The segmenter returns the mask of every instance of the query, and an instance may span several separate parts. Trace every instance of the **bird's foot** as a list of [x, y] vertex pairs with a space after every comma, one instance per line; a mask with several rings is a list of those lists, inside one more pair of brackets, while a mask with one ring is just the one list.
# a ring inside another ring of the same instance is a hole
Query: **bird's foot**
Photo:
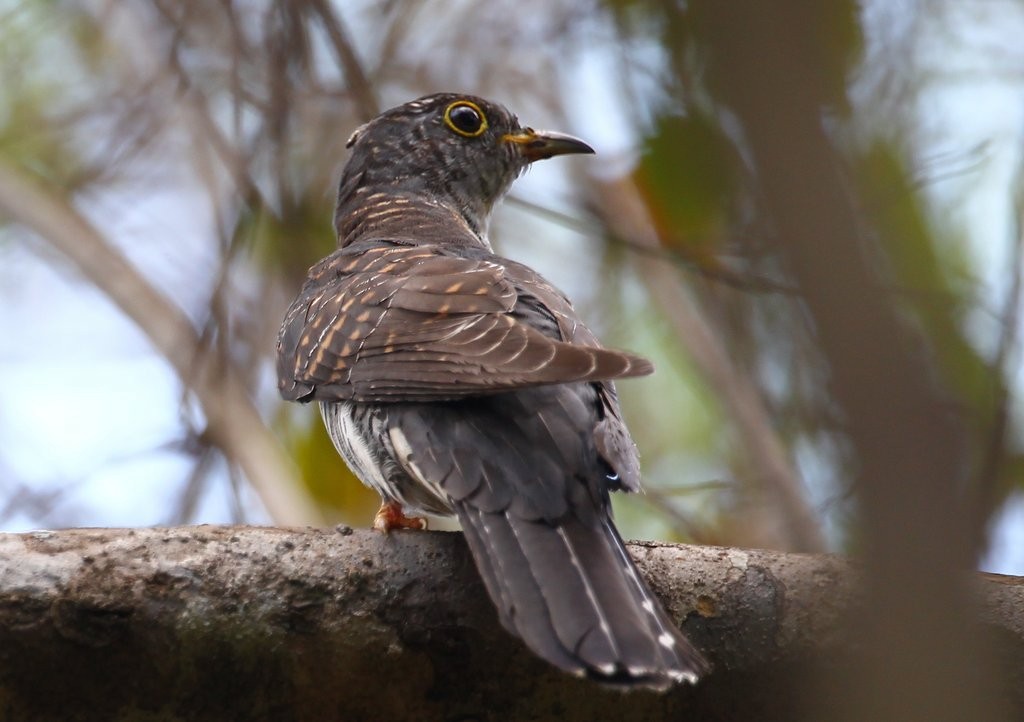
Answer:
[[427, 528], [426, 519], [415, 517], [407, 517], [404, 513], [400, 504], [394, 501], [384, 501], [376, 514], [373, 524], [373, 529], [385, 533], [389, 532], [394, 529], [412, 529], [423, 530]]

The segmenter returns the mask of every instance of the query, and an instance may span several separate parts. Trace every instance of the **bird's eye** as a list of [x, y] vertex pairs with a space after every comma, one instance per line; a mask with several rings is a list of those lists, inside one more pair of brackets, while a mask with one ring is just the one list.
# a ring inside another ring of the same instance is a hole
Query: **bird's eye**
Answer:
[[482, 111], [476, 104], [469, 101], [458, 101], [448, 106], [444, 115], [444, 121], [447, 126], [460, 135], [467, 137], [475, 137], [480, 135], [488, 128], [486, 119]]

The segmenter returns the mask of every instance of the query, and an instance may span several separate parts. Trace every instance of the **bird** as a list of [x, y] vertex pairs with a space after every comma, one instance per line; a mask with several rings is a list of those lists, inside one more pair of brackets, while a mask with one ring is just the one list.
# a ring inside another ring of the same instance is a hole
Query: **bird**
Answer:
[[710, 668], [705, 658], [679, 630], [637, 570], [613, 521], [610, 491], [640, 491], [639, 454], [624, 421], [613, 380], [651, 374], [653, 364], [637, 355], [604, 347], [579, 318], [567, 296], [528, 266], [495, 254], [487, 237], [491, 212], [516, 179], [536, 160], [595, 151], [573, 135], [530, 129], [503, 105], [467, 94], [437, 93], [391, 108], [355, 130], [346, 143], [350, 153], [341, 173], [334, 219], [338, 249], [313, 267], [284, 318], [277, 344], [278, 389], [285, 400], [318, 403], [328, 434], [355, 475], [383, 498], [373, 526], [380, 531], [426, 528], [421, 515], [455, 515], [503, 627], [540, 657], [564, 671], [614, 686], [665, 690], [681, 682], [694, 683]]

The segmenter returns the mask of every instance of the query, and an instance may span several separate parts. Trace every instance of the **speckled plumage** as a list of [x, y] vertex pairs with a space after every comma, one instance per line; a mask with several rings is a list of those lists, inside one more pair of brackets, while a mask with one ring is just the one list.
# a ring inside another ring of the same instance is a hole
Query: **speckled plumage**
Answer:
[[313, 267], [306, 283], [285, 317], [278, 343], [278, 377], [284, 398], [320, 404], [326, 426], [339, 451], [363, 482], [409, 512], [456, 514], [503, 625], [544, 658], [563, 669], [612, 683], [664, 688], [679, 680], [695, 681], [707, 664], [677, 629], [637, 573], [612, 522], [608, 492], [641, 488], [637, 452], [622, 419], [612, 379], [649, 374], [652, 366], [639, 356], [603, 348], [578, 318], [566, 297], [530, 268], [493, 254], [485, 235], [491, 210], [530, 161], [566, 153], [593, 152], [576, 138], [526, 129], [504, 107], [473, 96], [437, 94], [391, 109], [356, 131], [350, 140], [351, 154], [341, 177], [335, 220], [339, 250]]

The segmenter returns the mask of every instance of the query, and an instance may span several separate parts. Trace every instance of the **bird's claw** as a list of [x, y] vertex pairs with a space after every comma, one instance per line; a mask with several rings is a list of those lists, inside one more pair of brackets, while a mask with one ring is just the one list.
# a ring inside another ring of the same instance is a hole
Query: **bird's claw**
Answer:
[[394, 501], [384, 501], [376, 514], [373, 523], [373, 529], [383, 533], [387, 533], [394, 529], [409, 529], [424, 530], [428, 527], [425, 519], [416, 517], [407, 517], [404, 513], [400, 504]]

